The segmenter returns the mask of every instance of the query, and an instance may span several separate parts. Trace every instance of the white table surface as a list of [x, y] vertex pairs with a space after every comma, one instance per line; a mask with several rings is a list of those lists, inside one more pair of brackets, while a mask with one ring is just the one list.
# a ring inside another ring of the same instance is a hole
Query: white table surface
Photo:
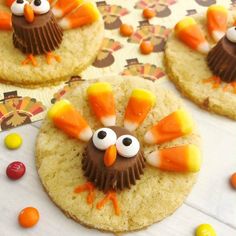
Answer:
[[[203, 141], [204, 162], [197, 182], [192, 191], [182, 206], [171, 216], [159, 223], [153, 225], [145, 230], [126, 235], [149, 236], [192, 236], [196, 227], [202, 223], [209, 223], [215, 228], [218, 236], [236, 236], [236, 191], [231, 188], [228, 181], [231, 173], [236, 172], [236, 126], [234, 121], [211, 114], [200, 109], [190, 102], [184, 99], [186, 105], [193, 115], [198, 125]], [[38, 236], [48, 236], [61, 235], [66, 236], [81, 235], [85, 236], [100, 235], [108, 235], [95, 230], [88, 229], [67, 218], [50, 200], [41, 185], [36, 171], [34, 157], [34, 147], [36, 138], [41, 122], [36, 123], [0, 133], [0, 236], [23, 236], [27, 235]], [[37, 226], [31, 229], [23, 229], [18, 226], [17, 217], [20, 210], [28, 206], [35, 206], [40, 212], [41, 218]], [[9, 163], [19, 160], [26, 164], [27, 171], [24, 177], [17, 181], [11, 181], [6, 177], [5, 170]], [[22, 135], [24, 143], [20, 149], [13, 151], [7, 150], [4, 146], [4, 137], [10, 132], [16, 132]], [[167, 86], [179, 96], [177, 91], [167, 81]]]

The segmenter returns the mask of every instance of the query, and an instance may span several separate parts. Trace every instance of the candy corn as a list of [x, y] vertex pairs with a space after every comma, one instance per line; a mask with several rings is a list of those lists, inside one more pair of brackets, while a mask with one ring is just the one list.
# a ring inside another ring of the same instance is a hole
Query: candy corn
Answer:
[[65, 0], [57, 0], [55, 4], [52, 9], [52, 11], [56, 18], [60, 18], [71, 12], [73, 10], [74, 10], [81, 5], [84, 1], [85, 0], [69, 0], [71, 1]]
[[96, 6], [91, 2], [85, 2], [87, 3], [83, 3], [78, 9], [64, 17], [63, 19], [58, 22], [61, 27], [66, 30], [67, 29], [71, 29], [81, 27], [92, 23], [98, 20], [100, 16], [100, 14]]
[[165, 142], [170, 141], [174, 139], [188, 134], [191, 133], [194, 125], [192, 120], [190, 116], [185, 110], [181, 109], [180, 109], [175, 112], [171, 113], [171, 114], [164, 118], [155, 125], [145, 134], [144, 139], [146, 143], [153, 144], [159, 144]]
[[143, 89], [134, 89], [129, 100], [128, 104], [126, 108], [124, 120], [124, 125], [128, 130], [133, 131], [142, 123], [151, 109], [155, 103], [156, 98], [154, 94], [147, 90]]
[[0, 11], [0, 30], [11, 30], [12, 28], [11, 14], [9, 13]]
[[162, 170], [168, 171], [183, 172], [197, 172], [200, 170], [201, 164], [201, 156], [199, 148], [197, 146], [190, 144], [190, 145], [168, 148], [159, 150], [152, 153], [147, 157], [147, 163]]
[[115, 102], [113, 97], [112, 88], [110, 84], [105, 82], [99, 82], [97, 83], [91, 84], [87, 90], [88, 98], [89, 103], [91, 108], [95, 114], [96, 116], [104, 126], [114, 126], [116, 122]]
[[207, 13], [207, 23], [208, 31], [209, 33], [216, 42], [218, 41], [224, 36], [227, 29], [227, 23], [228, 13], [227, 9], [223, 6], [215, 5], [213, 5], [209, 7]]
[[7, 5], [5, 6], [11, 7], [12, 3], [16, 0], [6, 0], [5, 4]]
[[86, 121], [73, 106], [68, 100], [61, 100], [52, 106], [50, 110], [48, 112], [48, 116], [53, 122], [55, 126], [64, 132], [71, 137], [80, 139], [80, 140], [84, 141], [88, 141], [92, 136], [92, 131], [90, 127], [88, 125]]
[[183, 42], [188, 46], [193, 49], [203, 53], [208, 53], [208, 52], [210, 49], [210, 47], [207, 41], [206, 40], [204, 35], [201, 29], [197, 24], [195, 20], [191, 17], [187, 17], [185, 18], [176, 24], [175, 29], [176, 36]]

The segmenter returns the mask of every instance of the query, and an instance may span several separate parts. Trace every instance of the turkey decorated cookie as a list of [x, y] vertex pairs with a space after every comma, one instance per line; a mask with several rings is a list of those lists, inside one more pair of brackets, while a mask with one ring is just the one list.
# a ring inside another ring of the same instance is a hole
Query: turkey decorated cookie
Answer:
[[196, 180], [196, 176], [201, 166], [201, 154], [199, 146], [200, 138], [191, 116], [184, 108], [182, 102], [171, 93], [160, 86], [158, 82], [152, 82], [138, 77], [126, 76], [128, 77], [115, 76], [94, 80], [84, 81], [71, 90], [50, 108], [39, 133], [36, 146], [36, 163], [39, 176], [44, 187], [51, 199], [67, 216], [84, 225], [104, 231], [116, 232], [124, 232], [142, 229], [171, 215], [183, 202]]
[[93, 62], [99, 50], [103, 40], [104, 26], [99, 12], [95, 4], [86, 0], [73, 0], [69, 1], [65, 0], [34, 0], [30, 1], [24, 0], [0, 0], [0, 56], [1, 60], [0, 69], [0, 81], [2, 82], [24, 87], [46, 86], [54, 84], [67, 79], [71, 76], [78, 74]]
[[179, 21], [174, 28], [172, 36], [168, 40], [165, 51], [166, 67], [170, 78], [181, 92], [201, 107], [212, 112], [232, 118], [236, 120], [236, 71], [235, 67], [236, 59], [236, 40], [235, 13], [226, 9], [225, 7], [217, 5], [211, 5], [204, 14], [192, 17], [187, 17]]

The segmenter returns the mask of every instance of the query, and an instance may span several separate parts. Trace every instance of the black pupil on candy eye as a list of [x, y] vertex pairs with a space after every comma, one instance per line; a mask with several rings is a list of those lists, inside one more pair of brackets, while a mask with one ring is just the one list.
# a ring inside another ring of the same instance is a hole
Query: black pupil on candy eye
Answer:
[[236, 27], [234, 27], [234, 30], [236, 30]]
[[40, 6], [41, 4], [41, 0], [35, 0], [34, 3], [35, 6]]
[[130, 146], [132, 142], [133, 141], [129, 138], [124, 138], [123, 141], [122, 141], [125, 146]]
[[99, 139], [104, 139], [106, 137], [107, 133], [104, 131], [99, 131], [98, 135], [97, 135]]
[[20, 4], [24, 3], [24, 0], [17, 0], [17, 3], [21, 3]]

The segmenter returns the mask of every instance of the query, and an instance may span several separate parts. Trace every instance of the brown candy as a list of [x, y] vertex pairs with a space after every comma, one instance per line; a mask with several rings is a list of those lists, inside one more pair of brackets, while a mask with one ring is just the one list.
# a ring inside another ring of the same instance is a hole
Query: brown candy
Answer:
[[[106, 192], [110, 190], [122, 190], [126, 188], [129, 188], [136, 183], [136, 180], [140, 179], [140, 177], [143, 173], [145, 166], [145, 160], [141, 150], [140, 150], [136, 156], [129, 158], [122, 157], [118, 153], [115, 163], [109, 167], [105, 167], [103, 158], [104, 158], [105, 151], [98, 150], [94, 145], [92, 139], [88, 143], [82, 162], [82, 166], [84, 171], [84, 175], [87, 177], [88, 181], [90, 181], [100, 190]], [[118, 137], [125, 134], [132, 134], [124, 128], [115, 126], [110, 128], [116, 133]]]
[[207, 57], [207, 62], [209, 67], [214, 75], [219, 77], [222, 81], [229, 83], [235, 81], [236, 81], [236, 66], [235, 68], [236, 62], [236, 43], [230, 42], [225, 35], [216, 45], [212, 48]]
[[25, 20], [24, 16], [20, 16], [12, 15], [12, 23], [14, 32], [13, 35], [13, 42], [15, 47], [20, 49], [23, 53], [37, 55], [42, 54], [53, 51], [61, 45], [63, 34], [61, 27], [57, 23], [55, 18], [51, 10], [48, 13], [40, 15], [36, 15], [34, 20], [31, 24]]

